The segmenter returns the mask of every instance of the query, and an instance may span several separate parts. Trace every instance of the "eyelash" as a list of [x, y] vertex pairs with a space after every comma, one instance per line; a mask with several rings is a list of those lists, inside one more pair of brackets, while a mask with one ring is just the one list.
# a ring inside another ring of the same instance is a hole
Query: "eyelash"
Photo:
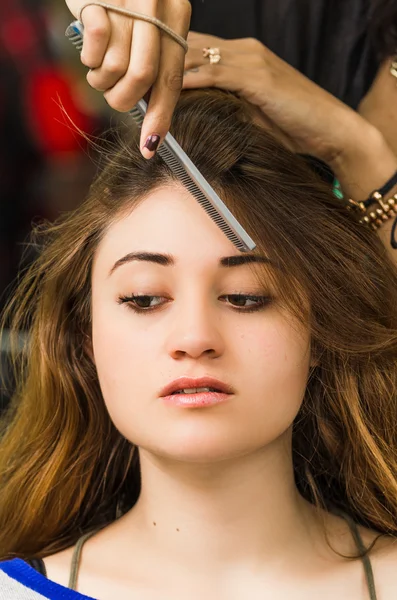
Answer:
[[[258, 303], [254, 306], [248, 307], [250, 308], [232, 306], [232, 309], [241, 313], [251, 313], [263, 310], [272, 303], [273, 299], [271, 296], [240, 294], [229, 294], [219, 297], [222, 298], [232, 298], [237, 299], [252, 300]], [[138, 314], [147, 313], [155, 311], [158, 307], [162, 307], [165, 303], [158, 304], [151, 307], [140, 307], [135, 304], [138, 301], [144, 299], [163, 298], [160, 296], [145, 294], [132, 294], [129, 296], [119, 296], [118, 300], [118, 304], [126, 304], [129, 309]]]

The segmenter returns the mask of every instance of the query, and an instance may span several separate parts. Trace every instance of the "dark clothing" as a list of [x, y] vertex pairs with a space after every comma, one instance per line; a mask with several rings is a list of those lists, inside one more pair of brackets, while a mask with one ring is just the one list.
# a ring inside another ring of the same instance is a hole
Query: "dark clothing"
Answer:
[[229, 39], [247, 37], [254, 37], [259, 40], [280, 57], [315, 82], [350, 106], [356, 109], [360, 101], [368, 90], [374, 78], [379, 65], [368, 31], [368, 19], [371, 1], [365, 0], [191, 0], [193, 10], [191, 25], [192, 30]]

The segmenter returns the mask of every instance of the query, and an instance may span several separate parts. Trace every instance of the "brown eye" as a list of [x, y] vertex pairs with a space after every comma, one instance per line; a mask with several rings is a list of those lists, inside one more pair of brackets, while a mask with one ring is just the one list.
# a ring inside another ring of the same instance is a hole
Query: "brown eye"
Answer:
[[236, 306], [243, 307], [247, 306], [247, 303], [255, 297], [248, 298], [247, 296], [241, 295], [231, 295], [227, 296], [229, 302], [232, 304]]
[[241, 309], [241, 312], [251, 312], [258, 311], [262, 309], [266, 306], [271, 303], [271, 297], [267, 296], [258, 295], [236, 294], [229, 294], [221, 297], [222, 300], [230, 304], [234, 308]]
[[129, 308], [137, 312], [142, 311], [149, 311], [164, 303], [167, 300], [164, 298], [159, 296], [149, 295], [136, 295], [132, 294], [129, 296], [123, 296], [119, 297], [118, 304], [127, 304]]
[[141, 308], [150, 308], [152, 305], [152, 301], [157, 297], [153, 296], [149, 296], [144, 295], [140, 296], [135, 296], [133, 299], [134, 304], [138, 307]]

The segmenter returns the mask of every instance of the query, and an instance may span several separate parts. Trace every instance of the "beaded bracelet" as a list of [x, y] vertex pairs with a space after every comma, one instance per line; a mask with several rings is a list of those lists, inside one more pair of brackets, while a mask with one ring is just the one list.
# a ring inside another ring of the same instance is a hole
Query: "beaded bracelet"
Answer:
[[382, 199], [391, 189], [397, 185], [397, 170], [392, 176], [382, 187], [378, 189], [373, 191], [369, 196], [363, 203], [366, 208], [370, 207], [374, 201], [376, 201], [380, 198]]
[[360, 213], [366, 213], [359, 221], [360, 223], [365, 224], [376, 230], [387, 221], [392, 218], [397, 216], [397, 194], [385, 201], [379, 192], [374, 192], [372, 195], [372, 201], [369, 206], [364, 202], [358, 202], [352, 199], [348, 199], [348, 208], [352, 209]]
[[388, 181], [379, 189], [372, 192], [366, 200], [362, 201], [356, 201], [352, 199], [348, 199], [348, 203], [347, 208], [359, 213], [367, 213], [358, 222], [365, 224], [376, 230], [385, 222], [394, 217], [397, 217], [397, 193], [385, 201], [384, 197], [397, 183], [397, 170]]

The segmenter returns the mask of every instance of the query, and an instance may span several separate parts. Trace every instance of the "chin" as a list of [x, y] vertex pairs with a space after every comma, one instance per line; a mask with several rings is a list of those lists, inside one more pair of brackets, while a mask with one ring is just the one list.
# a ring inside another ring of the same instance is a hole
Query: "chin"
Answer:
[[215, 432], [208, 432], [193, 433], [182, 435], [164, 436], [160, 443], [152, 444], [148, 443], [140, 445], [140, 448], [160, 459], [184, 463], [207, 465], [238, 458], [259, 450], [262, 444], [254, 445], [248, 431], [246, 436], [240, 435], [239, 439], [234, 435], [219, 432], [217, 436]]

